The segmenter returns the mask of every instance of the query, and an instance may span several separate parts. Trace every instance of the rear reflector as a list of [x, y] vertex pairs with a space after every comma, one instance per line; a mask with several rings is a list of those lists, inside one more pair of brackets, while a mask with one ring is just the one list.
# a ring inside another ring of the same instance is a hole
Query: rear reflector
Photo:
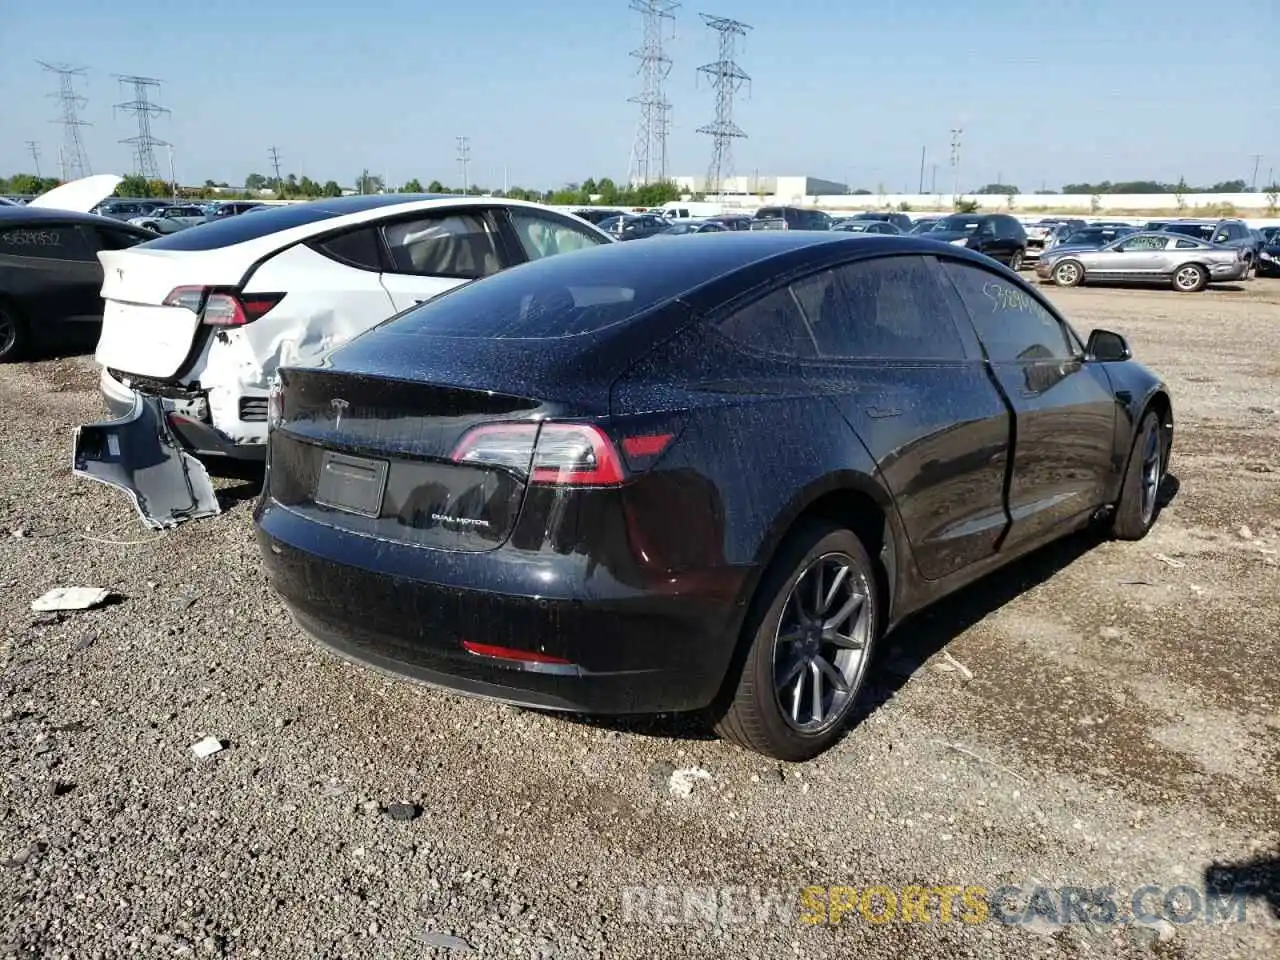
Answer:
[[673, 433], [652, 435], [625, 437], [622, 442], [623, 450], [628, 458], [638, 458], [656, 456], [664, 450], [673, 438]]
[[503, 466], [518, 472], [530, 471], [530, 482], [541, 484], [583, 486], [609, 486], [621, 484], [624, 479], [624, 470], [616, 448], [604, 432], [592, 424], [545, 423], [489, 424], [472, 429], [460, 440], [451, 457], [456, 462]]
[[537, 663], [569, 665], [571, 661], [561, 658], [526, 650], [463, 641], [462, 646], [466, 651], [474, 655], [497, 659], [527, 663]]

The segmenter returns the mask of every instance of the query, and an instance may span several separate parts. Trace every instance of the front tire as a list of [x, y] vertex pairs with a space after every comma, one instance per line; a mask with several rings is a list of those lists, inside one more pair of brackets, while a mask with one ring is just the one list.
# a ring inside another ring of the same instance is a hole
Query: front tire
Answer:
[[1055, 284], [1062, 287], [1074, 287], [1079, 285], [1084, 281], [1085, 272], [1082, 264], [1074, 260], [1065, 260], [1054, 266], [1051, 276]]
[[1157, 512], [1159, 490], [1164, 477], [1165, 463], [1165, 447], [1158, 415], [1154, 410], [1148, 410], [1143, 417], [1135, 436], [1121, 489], [1121, 494], [1112, 523], [1112, 536], [1124, 540], [1140, 540], [1147, 534], [1153, 525]]
[[1024, 256], [1022, 250], [1015, 250], [1011, 256], [1009, 267], [1013, 272], [1018, 272], [1022, 269]]
[[0, 363], [14, 361], [20, 359], [25, 351], [27, 339], [27, 333], [24, 321], [13, 308], [4, 302], [0, 302]]
[[1202, 291], [1207, 284], [1209, 277], [1205, 268], [1197, 264], [1185, 264], [1176, 270], [1172, 279], [1172, 286], [1177, 292], [1192, 293]]
[[740, 674], [732, 678], [715, 724], [718, 734], [748, 749], [782, 761], [805, 761], [825, 751], [838, 740], [857, 700], [882, 623], [875, 569], [860, 539], [852, 531], [829, 524], [812, 523], [799, 528], [788, 539], [762, 580], [744, 627], [743, 641], [747, 646]]

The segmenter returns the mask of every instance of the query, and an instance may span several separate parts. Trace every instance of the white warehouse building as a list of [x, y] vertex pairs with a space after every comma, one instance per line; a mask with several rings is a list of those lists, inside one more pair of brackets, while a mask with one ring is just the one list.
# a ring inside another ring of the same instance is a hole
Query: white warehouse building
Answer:
[[[845, 184], [809, 176], [772, 176], [743, 175], [725, 178], [720, 192], [721, 196], [775, 197], [777, 202], [803, 202], [806, 197], [845, 194], [848, 189]], [[677, 176], [672, 179], [677, 187], [688, 194], [706, 194], [708, 180], [706, 176]]]

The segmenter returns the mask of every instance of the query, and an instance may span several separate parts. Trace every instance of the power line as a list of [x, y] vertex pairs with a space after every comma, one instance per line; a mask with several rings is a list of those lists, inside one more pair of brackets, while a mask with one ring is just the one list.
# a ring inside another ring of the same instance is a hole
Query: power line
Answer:
[[467, 195], [469, 188], [469, 180], [468, 173], [470, 158], [470, 136], [456, 136], [457, 150], [457, 159], [461, 166], [461, 170], [463, 182], [462, 190], [463, 196]]
[[277, 147], [273, 145], [270, 147], [268, 155], [273, 167], [275, 187], [274, 191], [278, 200], [281, 190], [280, 161], [280, 156]]
[[36, 61], [46, 70], [59, 75], [59, 91], [48, 95], [59, 99], [60, 115], [54, 122], [63, 126], [63, 143], [60, 149], [60, 178], [64, 181], [90, 175], [92, 171], [79, 129], [92, 123], [79, 119], [79, 112], [87, 103], [87, 98], [77, 93], [74, 84], [75, 78], [87, 76], [87, 68], [74, 68], [64, 64], [52, 64], [41, 61]]
[[151, 127], [151, 119], [171, 113], [169, 109], [150, 102], [150, 90], [160, 90], [161, 81], [154, 78], [132, 75], [115, 75], [121, 86], [127, 89], [132, 88], [133, 99], [115, 104], [114, 109], [136, 116], [138, 131], [136, 136], [119, 140], [134, 147], [134, 173], [148, 180], [161, 180], [159, 167], [155, 155], [155, 147], [169, 147], [170, 143], [154, 136]]
[[719, 34], [719, 56], [716, 61], [699, 67], [697, 73], [704, 73], [711, 77], [716, 101], [716, 113], [713, 122], [698, 128], [696, 132], [710, 135], [714, 143], [707, 179], [706, 194], [719, 194], [724, 180], [733, 174], [732, 144], [734, 139], [746, 138], [746, 134], [732, 120], [734, 97], [743, 84], [750, 82], [750, 77], [735, 61], [736, 39], [740, 36], [744, 37], [751, 26], [736, 20], [704, 14], [700, 15], [709, 28]]
[[24, 141], [32, 157], [34, 166], [35, 176], [41, 178], [40, 161], [40, 148], [39, 143], [33, 140]]
[[953, 169], [953, 202], [959, 195], [960, 161], [963, 130], [959, 128], [951, 128], [951, 147], [950, 162]]
[[629, 175], [630, 183], [642, 185], [667, 179], [667, 137], [669, 130], [671, 106], [664, 93], [664, 83], [672, 68], [672, 61], [665, 51], [666, 20], [674, 23], [674, 12], [681, 4], [675, 0], [631, 0], [628, 8], [642, 15], [643, 37], [641, 46], [628, 55], [639, 60], [637, 71], [642, 78], [641, 92], [627, 101], [640, 107], [640, 115], [632, 149]]

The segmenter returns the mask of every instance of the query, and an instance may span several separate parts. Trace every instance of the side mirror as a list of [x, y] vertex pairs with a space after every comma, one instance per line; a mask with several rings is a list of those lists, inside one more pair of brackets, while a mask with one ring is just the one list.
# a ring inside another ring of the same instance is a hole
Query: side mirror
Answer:
[[1095, 329], [1090, 333], [1086, 347], [1086, 354], [1089, 359], [1101, 362], [1115, 362], [1128, 360], [1133, 356], [1132, 351], [1125, 337], [1117, 333], [1102, 329]]

